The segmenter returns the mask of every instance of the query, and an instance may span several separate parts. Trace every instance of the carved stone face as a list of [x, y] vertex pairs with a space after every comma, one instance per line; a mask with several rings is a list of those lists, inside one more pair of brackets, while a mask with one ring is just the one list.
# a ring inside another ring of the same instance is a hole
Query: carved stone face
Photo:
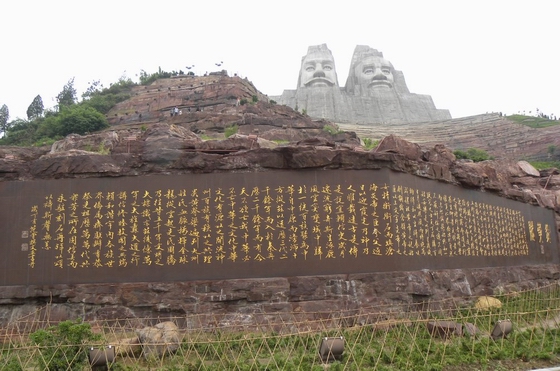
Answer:
[[358, 84], [362, 87], [362, 90], [381, 87], [386, 88], [392, 88], [394, 83], [393, 68], [392, 64], [387, 60], [381, 57], [375, 56], [371, 56], [366, 58], [357, 65], [354, 72], [358, 80]]
[[335, 69], [334, 60], [331, 54], [326, 52], [312, 53], [307, 55], [302, 62], [300, 78], [300, 87], [329, 87], [337, 85], [337, 78]]

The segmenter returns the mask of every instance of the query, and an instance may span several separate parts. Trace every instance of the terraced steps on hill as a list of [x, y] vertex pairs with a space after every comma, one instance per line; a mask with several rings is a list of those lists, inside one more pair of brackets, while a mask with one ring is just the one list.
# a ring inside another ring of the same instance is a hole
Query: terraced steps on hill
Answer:
[[[182, 76], [160, 79], [147, 86], [135, 86], [129, 99], [119, 103], [108, 112], [108, 120], [113, 130], [145, 131], [149, 129], [150, 124], [163, 123], [182, 127], [208, 139], [223, 139], [227, 129], [234, 128], [239, 134], [256, 135], [263, 139], [290, 142], [316, 137], [325, 137], [338, 142], [351, 142], [353, 146], [358, 146], [359, 142], [353, 133], [346, 132], [331, 134], [323, 130], [327, 122], [313, 119], [286, 106], [270, 103], [268, 97], [259, 92], [250, 81], [236, 76], [232, 77], [219, 73], [206, 76]], [[128, 143], [116, 149], [121, 152], [127, 152], [132, 144]], [[176, 115], [171, 114], [176, 106], [180, 113]]]
[[477, 148], [485, 150], [496, 158], [513, 158], [544, 159], [548, 158], [548, 147], [551, 145], [560, 146], [560, 125], [536, 129], [512, 121], [505, 117], [498, 114], [492, 113], [432, 122], [413, 124], [395, 124], [383, 126], [379, 125], [372, 126], [338, 123], [340, 129], [354, 131], [361, 138], [380, 139], [388, 135], [393, 134], [424, 146], [432, 146], [441, 142], [452, 149], [460, 149]]
[[[264, 135], [265, 131], [274, 130], [274, 139], [295, 140], [289, 129], [311, 130], [306, 136], [317, 134], [328, 122], [314, 119], [281, 105], [261, 106], [260, 102], [268, 102], [268, 97], [259, 92], [249, 80], [220, 73], [214, 73], [208, 76], [180, 76], [158, 80], [147, 86], [134, 86], [131, 98], [116, 105], [106, 116], [112, 126], [124, 126], [138, 129], [149, 124], [164, 122], [183, 126], [197, 133], [223, 133], [227, 126], [238, 125], [240, 133]], [[453, 150], [473, 148], [483, 149], [496, 158], [543, 160], [549, 159], [549, 148], [552, 144], [560, 149], [560, 125], [537, 129], [512, 121], [495, 113], [420, 123], [364, 124], [338, 123], [342, 130], [354, 132], [361, 138], [380, 139], [392, 134], [427, 147], [442, 143]], [[245, 99], [252, 104], [255, 96], [259, 104], [237, 105], [237, 99]], [[183, 113], [177, 116], [169, 115], [175, 106]]]
[[219, 74], [208, 76], [191, 76], [185, 75], [164, 79], [159, 79], [149, 85], [135, 86], [132, 91], [132, 98], [119, 103], [108, 112], [107, 119], [111, 125], [140, 123], [145, 124], [168, 121], [172, 108], [177, 107], [183, 114], [203, 111], [218, 111], [222, 113], [227, 113], [229, 108], [233, 108], [238, 98], [251, 100], [254, 94], [260, 100], [266, 100], [265, 96], [261, 93], [247, 80], [236, 76], [234, 78]]

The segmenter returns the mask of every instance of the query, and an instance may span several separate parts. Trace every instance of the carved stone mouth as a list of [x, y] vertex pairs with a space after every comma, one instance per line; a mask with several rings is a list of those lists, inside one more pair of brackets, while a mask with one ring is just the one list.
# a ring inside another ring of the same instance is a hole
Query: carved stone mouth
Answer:
[[393, 84], [390, 82], [386, 80], [372, 80], [368, 86], [369, 87], [379, 87], [383, 86], [385, 87], [392, 88]]
[[314, 78], [310, 80], [305, 84], [306, 87], [313, 86], [333, 86], [334, 84], [333, 82], [327, 79], [323, 78]]

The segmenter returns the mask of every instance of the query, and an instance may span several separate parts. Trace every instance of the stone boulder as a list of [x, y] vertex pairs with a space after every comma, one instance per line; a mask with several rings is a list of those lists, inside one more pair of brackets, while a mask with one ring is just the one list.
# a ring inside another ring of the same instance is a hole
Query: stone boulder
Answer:
[[422, 151], [421, 147], [417, 144], [407, 141], [401, 138], [394, 135], [389, 135], [381, 140], [378, 146], [375, 150], [377, 152], [388, 152], [397, 153], [403, 156], [407, 159], [412, 160], [418, 160], [422, 158]]
[[163, 164], [168, 164], [177, 161], [184, 153], [184, 149], [197, 145], [203, 142], [197, 135], [181, 126], [160, 123], [152, 126], [146, 130], [142, 137], [144, 144], [142, 155], [143, 160], [149, 162]]
[[456, 161], [456, 157], [453, 153], [451, 149], [447, 148], [444, 144], [437, 144], [432, 148], [427, 150], [423, 155], [423, 159], [426, 161], [443, 165], [448, 166], [452, 164]]
[[142, 346], [142, 352], [144, 357], [148, 359], [155, 356], [155, 357], [160, 358], [174, 353], [179, 348], [181, 341], [181, 337], [178, 328], [175, 323], [168, 321], [159, 323], [152, 327], [148, 327], [135, 331]]
[[454, 178], [463, 186], [469, 188], [482, 188], [487, 182], [488, 176], [484, 168], [483, 168], [477, 163], [463, 161], [459, 161], [454, 163], [451, 169], [451, 172]]
[[488, 310], [494, 308], [501, 308], [502, 304], [500, 300], [496, 298], [488, 296], [482, 296], [477, 299], [477, 300], [475, 304], [475, 308], [477, 309], [484, 310]]
[[96, 153], [105, 154], [111, 151], [118, 143], [120, 139], [118, 134], [113, 131], [104, 131], [104, 132], [82, 136], [77, 134], [70, 134], [63, 139], [56, 142], [51, 146], [51, 154], [73, 150], [79, 150]]
[[446, 321], [438, 320], [436, 321], [431, 321], [427, 322], [427, 327], [428, 331], [432, 336], [436, 336], [445, 339], [449, 338], [453, 336], [463, 336], [463, 325], [454, 321]]
[[540, 174], [538, 170], [537, 170], [530, 164], [526, 161], [518, 161], [517, 164], [525, 174], [536, 177], [540, 177]]

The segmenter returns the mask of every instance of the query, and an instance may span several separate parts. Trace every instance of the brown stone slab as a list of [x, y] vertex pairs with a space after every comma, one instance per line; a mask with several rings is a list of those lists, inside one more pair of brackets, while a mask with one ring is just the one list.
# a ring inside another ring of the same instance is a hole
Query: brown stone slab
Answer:
[[45, 180], [0, 183], [0, 250], [3, 258], [0, 262], [0, 285], [33, 285], [65, 283], [172, 281], [362, 273], [407, 270], [469, 268], [559, 263], [554, 214], [551, 210], [386, 169], [376, 170], [314, 170], [168, 175], [132, 177]]

